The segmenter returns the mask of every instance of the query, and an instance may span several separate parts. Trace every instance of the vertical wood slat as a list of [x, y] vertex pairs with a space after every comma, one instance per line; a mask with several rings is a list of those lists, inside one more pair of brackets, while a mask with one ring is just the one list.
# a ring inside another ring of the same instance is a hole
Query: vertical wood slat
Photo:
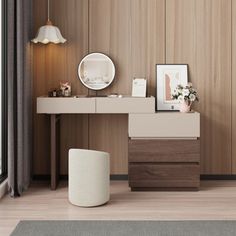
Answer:
[[150, 96], [156, 96], [156, 64], [161, 64], [165, 63], [165, 0], [131, 0], [131, 63], [131, 74], [130, 81], [135, 77], [145, 77], [147, 80], [148, 89], [147, 87], [149, 97]]
[[[89, 52], [99, 51], [109, 55], [114, 62], [116, 69], [116, 77], [114, 83], [106, 90], [97, 92], [97, 94], [119, 93], [125, 95], [131, 95], [131, 88], [133, 77], [146, 77], [148, 80], [149, 95], [155, 95], [155, 63], [164, 63], [164, 47], [165, 43], [164, 26], [165, 7], [164, 0], [152, 0], [148, 1], [144, 0], [90, 0], [89, 8]], [[89, 125], [90, 129], [89, 136], [89, 148], [106, 151], [111, 154], [111, 174], [127, 174], [128, 152], [128, 123], [126, 115], [92, 115], [89, 119]]]
[[236, 92], [235, 94], [236, 88], [236, 66], [235, 68], [236, 62], [236, 0], [232, 0], [232, 87], [231, 91], [232, 95], [232, 174], [236, 174], [236, 130]]
[[[50, 144], [49, 140], [50, 135], [49, 118], [45, 115], [36, 115], [36, 97], [46, 95], [49, 90], [58, 87], [61, 81], [70, 81], [72, 85], [73, 94], [88, 94], [88, 90], [82, 85], [78, 79], [77, 72], [77, 66], [83, 56], [87, 54], [88, 50], [88, 0], [50, 0], [50, 17], [54, 25], [58, 26], [62, 34], [68, 41], [64, 44], [56, 45], [52, 44], [44, 45], [33, 45], [34, 55], [33, 53], [34, 67], [33, 71], [34, 95], [34, 145], [33, 172], [35, 175], [50, 174]], [[61, 122], [61, 140], [60, 151], [61, 155], [60, 164], [60, 174], [67, 174], [68, 149], [72, 147], [77, 148], [88, 148], [88, 115], [67, 115], [62, 117]], [[35, 35], [40, 26], [45, 25], [47, 18], [47, 1], [43, 0], [34, 0], [34, 33]]]
[[[130, 1], [124, 0], [90, 0], [89, 7], [89, 52], [99, 52], [107, 54], [114, 62], [116, 69], [116, 74], [115, 79], [109, 88], [97, 92], [96, 95], [115, 93], [126, 94], [130, 94], [131, 90], [130, 71]], [[91, 115], [89, 118], [89, 148], [109, 152], [111, 157], [111, 174], [126, 174], [128, 170], [128, 120], [127, 115]]]
[[200, 103], [194, 107], [201, 113], [201, 169], [203, 174], [231, 174], [231, 1], [219, 0], [167, 0], [166, 4], [166, 63], [184, 63], [189, 64], [190, 72], [190, 80], [198, 90], [200, 97]]
[[[33, 45], [33, 121], [34, 133], [33, 155], [33, 174], [46, 174], [50, 173], [50, 127], [50, 118], [44, 115], [40, 116], [36, 115], [36, 100], [37, 96], [40, 96], [45, 93], [48, 87], [48, 83], [46, 75], [46, 65], [45, 61], [46, 55], [46, 46], [38, 44], [40, 45]], [[44, 25], [47, 18], [46, 10], [47, 6], [46, 0], [35, 0], [33, 3], [33, 14], [34, 28], [34, 35], [35, 35], [40, 26]], [[38, 9], [40, 5], [40, 10]]]
[[[57, 53], [55, 54], [58, 58], [54, 61], [57, 63], [55, 69], [58, 73], [54, 71], [53, 72], [58, 84], [62, 81], [69, 81], [72, 86], [72, 90], [73, 94], [82, 94], [87, 95], [89, 90], [81, 84], [78, 78], [77, 71], [77, 67], [80, 61], [88, 52], [88, 0], [71, 0], [67, 1], [61, 0], [53, 0], [51, 9], [52, 7], [54, 9], [52, 17], [56, 25], [58, 24], [61, 31], [68, 41], [64, 45], [60, 45], [65, 49], [60, 51], [61, 55]], [[61, 140], [60, 151], [61, 155], [60, 164], [61, 168], [60, 173], [65, 175], [68, 171], [68, 152], [70, 148], [88, 148], [88, 115], [63, 115], [61, 121]], [[60, 14], [57, 14], [59, 10]], [[62, 68], [59, 71], [58, 68]]]
[[97, 92], [98, 95], [105, 94], [115, 93], [119, 93], [129, 95], [131, 91], [130, 70], [130, 63], [131, 59], [130, 50], [130, 1], [124, 0], [90, 0], [89, 7], [89, 52], [99, 52], [107, 54], [113, 61], [115, 65], [116, 70], [116, 74], [115, 79], [111, 85], [107, 89]]

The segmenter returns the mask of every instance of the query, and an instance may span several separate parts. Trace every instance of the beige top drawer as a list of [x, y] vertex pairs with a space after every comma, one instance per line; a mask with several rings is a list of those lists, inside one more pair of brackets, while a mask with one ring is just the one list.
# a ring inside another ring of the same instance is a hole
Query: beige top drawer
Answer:
[[142, 98], [132, 97], [123, 97], [121, 98], [96, 98], [96, 113], [147, 113], [155, 113], [155, 98], [153, 97]]
[[55, 98], [49, 97], [38, 97], [37, 100], [37, 113], [56, 114], [63, 114], [90, 113], [95, 113], [95, 98], [67, 98], [59, 97]]
[[129, 114], [129, 137], [134, 138], [196, 138], [200, 137], [200, 114], [196, 112], [191, 113], [169, 112], [158, 112], [160, 113], [148, 114]]

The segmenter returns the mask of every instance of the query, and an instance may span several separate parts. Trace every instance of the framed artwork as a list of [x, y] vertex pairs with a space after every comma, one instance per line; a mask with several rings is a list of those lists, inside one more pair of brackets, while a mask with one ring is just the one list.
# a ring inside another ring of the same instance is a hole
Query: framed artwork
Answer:
[[178, 84], [179, 85], [183, 85], [183, 86], [187, 85], [188, 81], [188, 65], [186, 64], [159, 64], [157, 65], [156, 66], [156, 85], [157, 93], [156, 97], [157, 101], [157, 110], [179, 110], [180, 105], [178, 100], [174, 100], [172, 99], [172, 95]]

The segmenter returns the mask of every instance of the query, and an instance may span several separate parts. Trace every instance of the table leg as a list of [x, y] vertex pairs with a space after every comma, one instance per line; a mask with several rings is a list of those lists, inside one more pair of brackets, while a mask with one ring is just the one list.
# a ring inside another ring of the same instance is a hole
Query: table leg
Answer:
[[50, 117], [51, 135], [50, 139], [51, 145], [51, 154], [50, 152], [51, 158], [51, 190], [56, 190], [59, 178], [59, 165], [60, 159], [59, 154], [60, 154], [59, 150], [60, 146], [59, 144], [60, 138], [60, 116], [55, 114], [51, 114]]

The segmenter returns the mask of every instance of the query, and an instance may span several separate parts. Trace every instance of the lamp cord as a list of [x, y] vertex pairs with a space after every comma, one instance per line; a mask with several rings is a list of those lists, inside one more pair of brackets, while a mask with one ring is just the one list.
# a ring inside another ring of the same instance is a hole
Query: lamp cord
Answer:
[[50, 21], [50, 4], [49, 0], [48, 1], [48, 21]]

